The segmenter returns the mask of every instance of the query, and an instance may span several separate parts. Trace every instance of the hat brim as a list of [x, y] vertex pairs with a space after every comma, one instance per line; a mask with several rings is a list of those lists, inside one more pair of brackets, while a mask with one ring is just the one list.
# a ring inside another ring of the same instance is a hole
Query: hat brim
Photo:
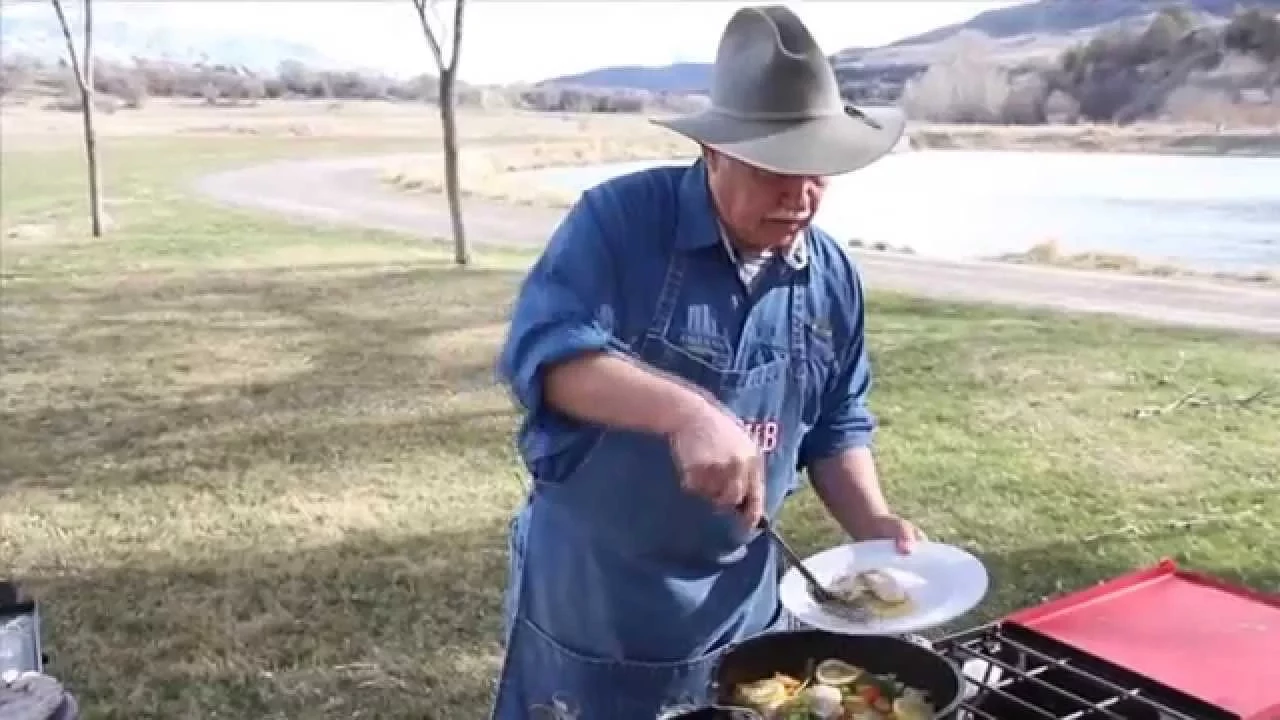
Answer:
[[883, 107], [850, 109], [843, 114], [822, 117], [800, 122], [745, 120], [719, 113], [713, 109], [693, 115], [669, 119], [652, 119], [652, 122], [756, 167], [785, 175], [831, 176], [852, 172], [871, 164], [893, 150], [905, 131], [906, 117], [899, 109]]

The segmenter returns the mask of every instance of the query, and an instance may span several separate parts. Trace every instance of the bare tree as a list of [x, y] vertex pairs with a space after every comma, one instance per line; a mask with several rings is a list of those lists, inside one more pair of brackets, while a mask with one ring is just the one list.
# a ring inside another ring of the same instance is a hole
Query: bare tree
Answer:
[[922, 74], [910, 80], [904, 87], [902, 103], [908, 114], [915, 118], [936, 122], [951, 123], [999, 123], [1004, 121], [1004, 110], [1009, 101], [1011, 90], [1009, 74], [990, 58], [983, 37], [962, 33], [948, 43], [953, 49], [951, 56], [935, 62]]
[[455, 250], [455, 263], [466, 266], [470, 261], [470, 255], [464, 232], [459, 176], [459, 159], [455, 109], [457, 72], [463, 33], [464, 0], [453, 0], [453, 12], [451, 40], [447, 48], [447, 57], [441, 41], [445, 39], [447, 27], [437, 11], [441, 0], [412, 0], [439, 73], [438, 90], [438, 102], [441, 115], [446, 192], [450, 211]]
[[69, 22], [61, 0], [51, 0], [67, 45], [68, 59], [78, 91], [83, 125], [83, 136], [87, 162], [91, 231], [93, 237], [101, 237], [103, 230], [103, 210], [100, 192], [101, 178], [97, 154], [97, 142], [94, 121], [95, 108], [94, 81], [92, 0], [82, 0], [83, 49], [78, 55]]

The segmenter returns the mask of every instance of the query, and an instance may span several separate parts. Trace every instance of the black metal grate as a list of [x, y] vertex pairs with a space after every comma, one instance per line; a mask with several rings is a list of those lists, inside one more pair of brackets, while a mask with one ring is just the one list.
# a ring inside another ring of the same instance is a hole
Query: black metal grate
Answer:
[[964, 720], [1240, 720], [1237, 716], [1018, 626], [998, 623], [957, 634], [936, 642], [934, 647], [966, 670], [969, 687], [958, 717]]

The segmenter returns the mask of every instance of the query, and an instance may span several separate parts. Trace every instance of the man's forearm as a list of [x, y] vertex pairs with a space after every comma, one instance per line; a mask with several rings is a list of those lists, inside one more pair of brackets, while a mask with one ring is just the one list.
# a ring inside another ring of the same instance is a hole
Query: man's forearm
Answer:
[[686, 419], [704, 410], [713, 399], [708, 393], [687, 383], [623, 357], [598, 351], [559, 364], [547, 371], [544, 383], [545, 398], [553, 408], [576, 419], [609, 427], [666, 436], [671, 434]]
[[817, 461], [810, 469], [811, 482], [816, 492], [832, 516], [850, 536], [857, 538], [862, 537], [872, 518], [888, 515], [891, 511], [881, 489], [873, 455], [870, 448], [863, 447], [847, 450], [837, 455]]

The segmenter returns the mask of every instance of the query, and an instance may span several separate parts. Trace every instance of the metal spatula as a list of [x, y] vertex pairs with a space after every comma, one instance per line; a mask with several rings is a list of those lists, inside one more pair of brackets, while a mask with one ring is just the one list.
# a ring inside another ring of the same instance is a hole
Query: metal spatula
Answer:
[[852, 622], [859, 623], [867, 622], [870, 616], [866, 608], [846, 601], [837, 596], [820, 583], [805, 565], [802, 558], [784, 540], [766, 517], [762, 516], [757, 527], [770, 537], [806, 581], [811, 595], [818, 604]]
[[825, 588], [807, 568], [804, 564], [803, 560], [786, 542], [777, 532], [766, 517], [762, 516], [757, 527], [768, 535], [807, 582], [811, 593], [819, 603], [840, 603], [839, 598]]

